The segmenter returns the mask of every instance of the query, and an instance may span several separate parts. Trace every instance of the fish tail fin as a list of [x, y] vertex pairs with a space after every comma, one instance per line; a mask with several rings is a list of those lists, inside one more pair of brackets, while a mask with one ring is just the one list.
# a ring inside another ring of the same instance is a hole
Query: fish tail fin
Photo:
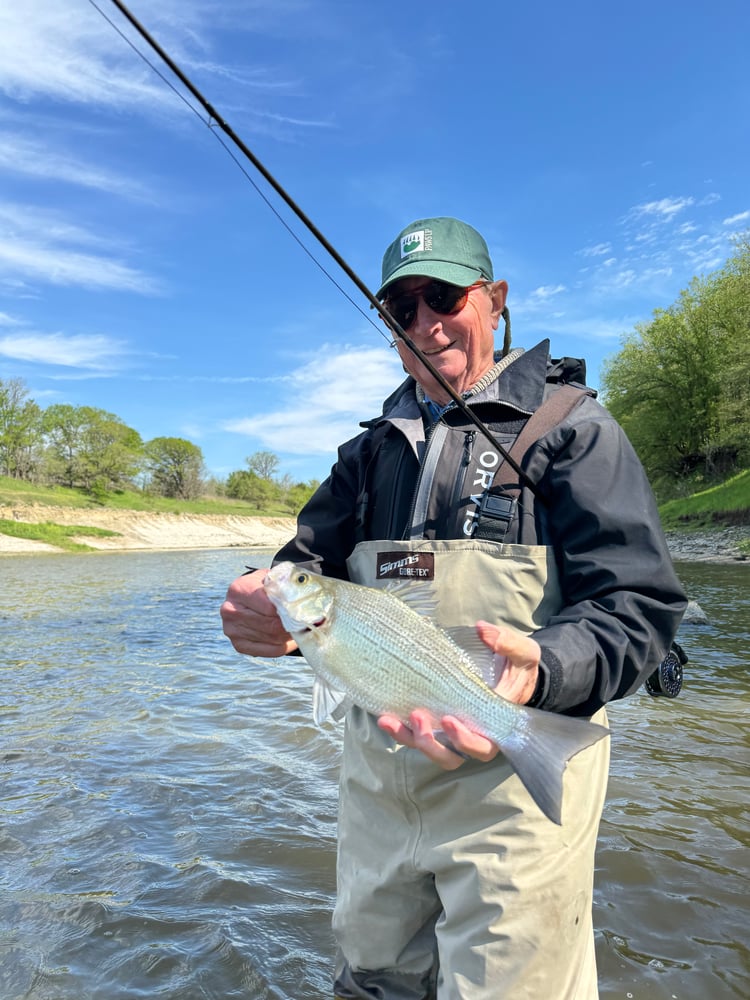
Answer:
[[548, 818], [561, 826], [563, 775], [568, 762], [573, 756], [611, 733], [606, 727], [580, 719], [549, 712], [525, 708], [524, 712], [524, 724], [517, 733], [499, 745], [533, 799]]

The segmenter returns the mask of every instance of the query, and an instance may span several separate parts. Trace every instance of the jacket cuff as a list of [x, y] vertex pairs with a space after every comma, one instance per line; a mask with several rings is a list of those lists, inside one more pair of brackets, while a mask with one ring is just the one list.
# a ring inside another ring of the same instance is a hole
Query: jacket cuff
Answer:
[[538, 708], [549, 707], [552, 711], [558, 701], [563, 685], [563, 669], [560, 660], [552, 650], [541, 646], [541, 653], [537, 683], [533, 696], [527, 703], [528, 707], [534, 707]]

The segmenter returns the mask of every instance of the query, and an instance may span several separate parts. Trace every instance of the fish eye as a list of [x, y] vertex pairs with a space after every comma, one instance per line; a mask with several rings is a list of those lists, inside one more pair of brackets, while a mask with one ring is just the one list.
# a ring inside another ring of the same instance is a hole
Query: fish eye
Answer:
[[299, 573], [296, 578], [296, 582], [299, 584], [303, 584], [307, 581], [308, 577], [306, 573]]

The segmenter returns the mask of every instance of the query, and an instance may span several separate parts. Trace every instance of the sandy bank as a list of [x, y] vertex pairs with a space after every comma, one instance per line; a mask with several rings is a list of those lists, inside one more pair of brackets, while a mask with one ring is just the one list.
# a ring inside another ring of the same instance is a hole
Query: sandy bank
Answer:
[[[293, 518], [282, 518], [154, 513], [112, 510], [104, 508], [87, 510], [62, 507], [32, 505], [14, 507], [0, 506], [0, 518], [31, 523], [50, 522], [65, 525], [78, 525], [116, 531], [118, 536], [99, 538], [82, 534], [74, 539], [99, 550], [130, 550], [244, 547], [280, 548], [293, 534], [296, 526]], [[45, 543], [0, 534], [0, 554], [62, 551]]]
[[[274, 518], [214, 515], [171, 514], [113, 510], [105, 508], [86, 509], [34, 505], [0, 506], [0, 518], [34, 523], [47, 522], [68, 525], [83, 525], [115, 531], [119, 535], [109, 538], [98, 538], [81, 534], [75, 539], [99, 550], [176, 549], [242, 547], [278, 548], [294, 534], [295, 522], [294, 518]], [[736, 526], [703, 533], [667, 532], [667, 541], [674, 561], [700, 561], [727, 562], [745, 559], [739, 549], [740, 541], [750, 538], [750, 526]], [[48, 544], [0, 534], [0, 555], [6, 554], [62, 551]]]

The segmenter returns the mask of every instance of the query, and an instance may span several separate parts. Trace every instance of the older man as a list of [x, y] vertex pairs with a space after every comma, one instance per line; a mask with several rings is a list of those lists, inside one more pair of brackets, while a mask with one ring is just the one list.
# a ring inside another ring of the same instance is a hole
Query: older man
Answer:
[[[361, 435], [341, 446], [332, 472], [300, 514], [296, 537], [276, 555], [324, 574], [378, 587], [407, 561], [431, 581], [439, 600], [439, 623], [449, 626], [487, 622], [480, 634], [505, 663], [496, 690], [511, 701], [606, 723], [605, 703], [632, 693], [665, 656], [686, 604], [669, 558], [646, 476], [621, 430], [589, 392], [582, 390], [524, 449], [521, 480], [405, 342], [396, 342], [408, 376]], [[609, 774], [607, 739], [574, 756], [565, 773], [561, 826], [543, 815], [494, 743], [446, 716], [437, 735], [426, 712], [415, 710], [407, 724], [393, 717], [374, 718], [355, 706], [347, 712], [341, 770], [337, 901], [333, 923], [339, 947], [335, 994], [341, 998], [508, 1000], [592, 1000], [598, 996], [591, 910], [595, 843]], [[583, 381], [581, 363], [550, 360], [547, 340], [528, 351], [495, 350], [495, 333], [506, 311], [507, 283], [495, 280], [486, 242], [474, 228], [454, 218], [432, 218], [408, 225], [385, 251], [379, 299], [431, 365], [487, 426], [503, 449], [510, 448], [534, 413], [565, 383]], [[263, 570], [235, 580], [222, 607], [225, 632], [239, 652], [262, 657], [284, 655], [296, 648], [262, 589]]]

